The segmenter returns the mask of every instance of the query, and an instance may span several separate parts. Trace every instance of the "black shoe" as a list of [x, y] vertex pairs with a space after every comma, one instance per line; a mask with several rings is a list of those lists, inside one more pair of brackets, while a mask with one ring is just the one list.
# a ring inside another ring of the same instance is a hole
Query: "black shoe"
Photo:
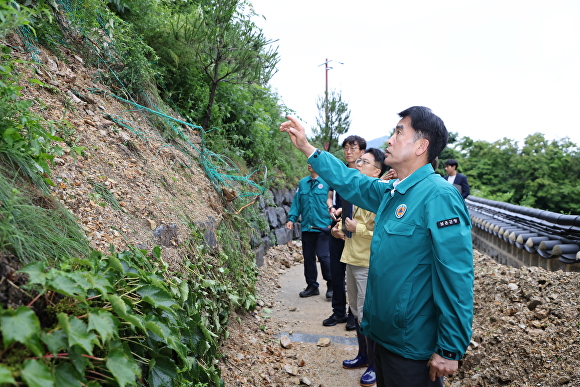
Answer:
[[347, 322], [347, 316], [345, 316], [339, 317], [334, 314], [333, 313], [330, 317], [324, 320], [323, 321], [323, 326], [334, 326], [338, 324], [336, 323], [343, 323]]
[[318, 295], [320, 294], [318, 287], [312, 285], [308, 285], [306, 289], [305, 289], [299, 293], [299, 296], [305, 298], [303, 297], [308, 297]]
[[356, 329], [356, 327], [354, 315], [350, 314], [348, 314], [347, 317], [348, 320], [346, 324], [345, 328], [347, 331], [351, 331]]
[[328, 299], [332, 299], [333, 295], [333, 290], [329, 289], [327, 289], [326, 294], [326, 298]]

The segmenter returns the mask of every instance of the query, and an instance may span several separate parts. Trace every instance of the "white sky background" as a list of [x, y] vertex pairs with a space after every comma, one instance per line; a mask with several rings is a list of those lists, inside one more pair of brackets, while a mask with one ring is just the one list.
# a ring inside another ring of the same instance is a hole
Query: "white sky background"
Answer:
[[338, 89], [349, 103], [352, 122], [349, 134], [356, 134], [370, 140], [389, 134], [398, 121], [397, 112], [414, 105], [428, 106], [443, 119], [448, 130], [473, 139], [492, 142], [506, 137], [518, 141], [520, 146], [527, 135], [537, 132], [544, 133], [549, 140], [567, 137], [580, 146], [580, 122], [576, 119], [580, 112], [580, 0], [397, 0], [379, 1], [313, 0], [251, 0], [256, 12], [267, 18], [255, 20], [269, 39], [278, 39], [280, 57], [279, 70], [270, 83], [278, 92], [284, 102], [310, 127], [316, 127], [316, 98], [325, 91], [325, 71], [322, 65], [326, 58], [333, 60], [329, 74], [329, 89]]

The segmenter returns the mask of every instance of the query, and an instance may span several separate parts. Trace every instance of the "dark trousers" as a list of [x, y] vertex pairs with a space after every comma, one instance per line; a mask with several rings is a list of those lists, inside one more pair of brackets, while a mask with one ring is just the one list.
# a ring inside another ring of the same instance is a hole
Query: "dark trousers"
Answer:
[[346, 264], [341, 262], [340, 261], [345, 242], [344, 240], [331, 237], [330, 240], [330, 268], [332, 279], [332, 291], [333, 289], [332, 303], [333, 313], [338, 316], [342, 316], [346, 315], [346, 302], [345, 279], [345, 274]]
[[377, 387], [443, 387], [443, 377], [436, 378], [434, 382], [429, 379], [429, 367], [427, 367], [428, 360], [413, 360], [402, 357], [388, 350], [379, 344], [375, 342], [375, 367], [377, 379]]
[[320, 262], [323, 280], [326, 280], [329, 285], [332, 283], [332, 278], [330, 268], [330, 262], [329, 243], [330, 235], [322, 232], [308, 232], [304, 231], [302, 234], [302, 245], [304, 261], [304, 274], [307, 285], [318, 287], [317, 277], [318, 273], [316, 263], [316, 257], [317, 255]]

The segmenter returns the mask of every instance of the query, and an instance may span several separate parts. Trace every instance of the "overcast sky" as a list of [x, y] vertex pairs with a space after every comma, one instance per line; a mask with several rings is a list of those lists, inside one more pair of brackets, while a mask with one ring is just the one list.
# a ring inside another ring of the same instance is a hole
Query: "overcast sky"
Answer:
[[278, 39], [280, 57], [279, 71], [270, 82], [285, 103], [310, 127], [316, 126], [316, 97], [325, 94], [325, 69], [321, 64], [328, 58], [333, 69], [329, 71], [329, 89], [339, 89], [350, 106], [352, 122], [349, 134], [358, 134], [369, 140], [389, 134], [398, 121], [397, 112], [414, 105], [428, 106], [443, 119], [448, 130], [473, 139], [492, 142], [505, 137], [522, 142], [527, 135], [537, 132], [544, 133], [548, 139], [567, 137], [580, 146], [580, 125], [576, 119], [580, 112], [580, 0], [554, 0], [548, 1], [526, 0], [406, 0], [402, 1], [290, 0], [251, 0], [256, 12], [267, 17], [256, 21], [269, 39]]

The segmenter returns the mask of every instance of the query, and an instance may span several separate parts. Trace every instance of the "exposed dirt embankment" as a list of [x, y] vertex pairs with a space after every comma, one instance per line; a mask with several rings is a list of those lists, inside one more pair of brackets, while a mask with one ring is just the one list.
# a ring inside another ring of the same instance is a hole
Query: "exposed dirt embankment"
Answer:
[[[90, 240], [93, 247], [106, 252], [111, 244], [119, 251], [125, 250], [128, 244], [146, 249], [162, 245], [164, 259], [172, 265], [183, 252], [181, 245], [189, 232], [187, 225], [192, 223], [205, 224], [210, 219], [215, 224], [221, 217], [223, 202], [211, 185], [205, 174], [194, 161], [179, 150], [188, 147], [177, 139], [167, 141], [162, 137], [156, 117], [132, 105], [121, 103], [106, 86], [93, 80], [98, 79], [97, 70], [86, 67], [82, 59], [64, 47], [59, 58], [42, 50], [38, 55], [41, 62], [32, 68], [21, 66], [18, 70], [25, 75], [21, 84], [23, 97], [35, 102], [32, 109], [47, 120], [65, 119], [71, 125], [63, 126], [57, 135], [65, 140], [64, 154], [53, 159], [52, 179], [56, 185], [51, 192], [66, 207], [75, 214]], [[13, 56], [29, 60], [30, 56], [19, 48], [23, 46], [16, 35], [11, 35], [9, 42], [13, 48]], [[180, 127], [193, 142], [199, 141], [197, 134], [185, 127]], [[25, 82], [29, 78], [38, 79], [42, 84]]]

